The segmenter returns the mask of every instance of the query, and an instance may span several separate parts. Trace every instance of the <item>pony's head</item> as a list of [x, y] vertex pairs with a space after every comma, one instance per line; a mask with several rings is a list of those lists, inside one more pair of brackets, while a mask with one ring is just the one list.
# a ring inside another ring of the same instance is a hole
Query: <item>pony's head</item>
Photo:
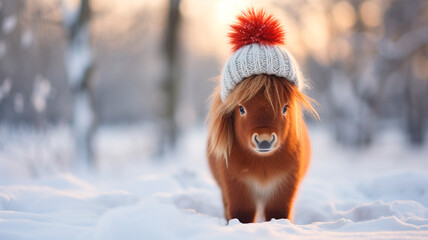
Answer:
[[227, 159], [233, 144], [238, 144], [241, 148], [246, 149], [251, 153], [263, 156], [269, 156], [285, 145], [291, 136], [298, 136], [298, 132], [303, 120], [301, 107], [309, 111], [313, 116], [318, 117], [317, 113], [311, 104], [312, 99], [301, 93], [295, 85], [283, 78], [270, 75], [254, 75], [241, 81], [226, 98], [224, 102], [221, 101], [220, 94], [220, 89], [217, 89], [213, 95], [212, 104], [209, 115], [209, 121], [210, 141], [208, 153]]

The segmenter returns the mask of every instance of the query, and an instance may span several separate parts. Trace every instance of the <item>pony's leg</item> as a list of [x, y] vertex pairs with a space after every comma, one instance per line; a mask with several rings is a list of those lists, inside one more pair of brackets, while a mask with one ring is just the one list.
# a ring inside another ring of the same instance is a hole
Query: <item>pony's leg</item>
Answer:
[[292, 207], [293, 201], [294, 196], [296, 191], [296, 186], [292, 186], [288, 185], [290, 186], [284, 186], [278, 190], [279, 191], [275, 193], [275, 196], [270, 199], [265, 206], [264, 215], [265, 213], [265, 221], [269, 221], [274, 218], [275, 219], [289, 219], [291, 222], [291, 217], [290, 215]]
[[230, 219], [229, 214], [229, 205], [223, 192], [222, 194], [222, 198], [224, 209], [224, 217], [228, 220]]
[[247, 186], [244, 184], [236, 180], [235, 180], [228, 183], [228, 209], [227, 220], [229, 221], [231, 219], [236, 218], [242, 223], [249, 223], [254, 222], [256, 211], [256, 206], [253, 200], [253, 198]]

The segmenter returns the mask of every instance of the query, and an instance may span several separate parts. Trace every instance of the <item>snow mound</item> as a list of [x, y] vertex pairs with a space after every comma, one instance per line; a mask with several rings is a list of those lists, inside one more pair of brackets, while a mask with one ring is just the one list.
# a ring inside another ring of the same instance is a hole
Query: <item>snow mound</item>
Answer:
[[[375, 146], [376, 151], [368, 150], [357, 154], [351, 150], [341, 149], [328, 139], [326, 132], [312, 130], [313, 161], [309, 171], [299, 190], [294, 210], [294, 223], [284, 219], [252, 224], [242, 224], [235, 218], [227, 224], [223, 217], [223, 209], [220, 192], [210, 174], [204, 154], [205, 132], [193, 131], [181, 138], [177, 151], [158, 162], [141, 155], [140, 161], [125, 161], [127, 166], [117, 167], [122, 160], [119, 156], [129, 156], [127, 150], [139, 148], [122, 145], [124, 140], [108, 128], [109, 134], [99, 134], [108, 138], [101, 141], [108, 144], [98, 147], [106, 158], [112, 156], [120, 158], [102, 160], [112, 164], [111, 169], [105, 162], [102, 171], [95, 173], [57, 173], [34, 178], [13, 176], [13, 174], [25, 174], [18, 163], [11, 165], [8, 152], [0, 150], [1, 171], [12, 177], [1, 177], [0, 188], [0, 239], [76, 239], [83, 240], [104, 239], [286, 239], [428, 239], [428, 176], [427, 147], [417, 151], [398, 144], [394, 146], [384, 143]], [[111, 146], [123, 146], [125, 152], [121, 154], [121, 147], [110, 150]], [[132, 136], [136, 129], [132, 129], [130, 136], [120, 132], [121, 137]], [[402, 165], [402, 156], [412, 156]], [[127, 138], [126, 143], [133, 143]]]
[[360, 187], [361, 191], [369, 197], [372, 198], [378, 198], [382, 197], [382, 199], [391, 200], [397, 199], [406, 200], [413, 200], [418, 202], [422, 204], [426, 207], [428, 207], [428, 193], [427, 189], [428, 181], [428, 176], [426, 172], [415, 170], [417, 171], [409, 171], [389, 173], [382, 176], [378, 176], [368, 181], [362, 183]]

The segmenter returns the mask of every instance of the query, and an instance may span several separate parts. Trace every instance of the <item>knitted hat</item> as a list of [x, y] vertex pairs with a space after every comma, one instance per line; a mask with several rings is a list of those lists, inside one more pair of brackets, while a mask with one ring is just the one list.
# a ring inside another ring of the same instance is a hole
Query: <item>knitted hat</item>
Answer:
[[292, 55], [284, 48], [279, 46], [284, 44], [285, 35], [277, 19], [270, 15], [263, 10], [256, 11], [251, 8], [247, 12], [243, 12], [237, 19], [237, 23], [231, 26], [232, 30], [229, 35], [232, 46], [233, 54], [226, 63], [223, 69], [221, 84], [221, 98], [223, 102], [234, 87], [244, 79], [253, 75], [267, 74], [285, 78], [296, 85], [299, 89], [303, 88], [304, 83], [297, 65]]

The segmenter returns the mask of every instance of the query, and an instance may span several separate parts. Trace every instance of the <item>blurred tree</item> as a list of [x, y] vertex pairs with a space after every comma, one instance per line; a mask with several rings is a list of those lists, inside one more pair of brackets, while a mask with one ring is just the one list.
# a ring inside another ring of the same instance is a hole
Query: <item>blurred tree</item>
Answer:
[[[51, 82], [47, 76], [50, 65], [50, 58], [52, 47], [46, 48], [46, 42], [42, 41], [35, 41], [34, 33], [38, 30], [42, 31], [41, 35], [49, 35], [39, 15], [32, 12], [29, 15], [29, 9], [32, 3], [26, 0], [5, 0], [0, 2], [0, 81], [10, 81], [10, 91], [4, 105], [0, 107], [0, 113], [3, 115], [2, 120], [13, 122], [22, 122], [31, 123], [39, 128], [45, 126], [47, 122], [47, 110], [48, 100], [51, 96]], [[36, 11], [41, 11], [44, 7], [38, 7]]]
[[[400, 88], [397, 92], [402, 94], [391, 96], [391, 100], [398, 97], [401, 101], [395, 104], [402, 106], [400, 111], [404, 117], [407, 134], [411, 143], [416, 145], [420, 145], [425, 141], [426, 127], [426, 123], [428, 116], [428, 71], [426, 70], [428, 65], [428, 3], [423, 0], [398, 0], [391, 1], [384, 15], [383, 21], [384, 25], [384, 34], [378, 44], [379, 57], [377, 70], [380, 78], [388, 79], [394, 85]], [[399, 76], [397, 80], [403, 83], [398, 85], [396, 81], [393, 76]]]
[[81, 0], [77, 10], [69, 10], [63, 2], [63, 22], [67, 35], [68, 42], [66, 51], [65, 60], [66, 69], [69, 85], [72, 91], [74, 104], [73, 113], [73, 127], [76, 163], [81, 167], [85, 168], [89, 166], [92, 167], [95, 165], [93, 145], [93, 139], [96, 128], [96, 118], [94, 96], [92, 81], [94, 66], [90, 40], [90, 31], [91, 7], [89, 0]]
[[382, 99], [379, 93], [384, 85], [380, 83], [378, 79], [373, 76], [373, 69], [375, 45], [367, 27], [364, 23], [363, 17], [359, 12], [362, 2], [356, 1], [334, 1], [332, 7], [330, 31], [332, 32], [332, 40], [329, 48], [335, 53], [330, 56], [331, 75], [328, 89], [331, 93], [327, 99], [329, 100], [328, 104], [331, 109], [332, 121], [336, 137], [339, 142], [346, 145], [362, 147], [367, 146], [372, 142], [374, 131], [377, 125], [378, 115], [376, 108]]
[[[61, 15], [60, 0], [0, 0], [0, 118], [2, 122], [13, 123], [20, 122], [41, 127], [51, 123], [60, 123], [73, 118], [76, 133], [77, 123], [82, 120], [86, 134], [80, 134], [80, 143], [91, 142], [95, 124], [93, 91], [96, 90], [97, 117], [104, 123], [126, 123], [157, 120], [162, 127], [162, 150], [174, 144], [181, 121], [187, 121], [188, 111], [176, 111], [188, 101], [201, 109], [206, 109], [205, 99], [213, 86], [200, 81], [218, 73], [219, 62], [205, 60], [217, 58], [218, 52], [202, 51], [195, 43], [217, 44], [224, 48], [223, 43], [202, 40], [210, 37], [207, 32], [211, 31], [218, 35], [218, 17], [217, 13], [202, 15], [192, 13], [216, 6], [217, 2], [207, 4], [178, 1], [132, 1], [126, 4], [119, 1], [90, 0], [92, 9], [97, 9], [98, 17], [83, 17], [82, 7], [90, 1], [63, 1], [80, 3], [77, 9], [65, 9]], [[421, 0], [362, 0], [292, 1], [270, 0], [267, 4], [274, 3], [273, 11], [277, 11], [283, 18], [287, 34], [287, 44], [305, 68], [305, 72], [315, 87], [310, 93], [320, 102], [323, 122], [330, 127], [340, 143], [352, 146], [367, 146], [377, 136], [377, 130], [386, 125], [399, 128], [407, 134], [411, 143], [421, 144], [424, 140], [428, 115], [428, 51], [427, 40], [428, 2]], [[100, 81], [96, 89], [92, 85], [93, 60], [95, 56]], [[181, 30], [186, 31], [187, 42], [180, 48], [178, 35]], [[94, 42], [89, 45], [89, 21]], [[162, 84], [162, 95], [157, 91], [155, 82]], [[194, 9], [184, 8], [178, 9], [184, 3], [191, 4]], [[208, 28], [201, 32], [201, 21]], [[92, 56], [92, 49], [96, 49], [98, 55]], [[198, 118], [202, 119], [205, 111], [201, 111]], [[187, 94], [197, 88], [197, 93]], [[161, 120], [154, 118], [157, 113]], [[75, 108], [70, 107], [73, 100]], [[190, 35], [187, 29], [193, 29]], [[78, 116], [86, 117], [79, 120]], [[166, 17], [162, 14], [166, 10]]]
[[[0, 83], [2, 86], [2, 97], [4, 104], [0, 105], [0, 109], [1, 119], [4, 120], [11, 116], [14, 116], [13, 100], [13, 96], [15, 93], [15, 89], [21, 88], [20, 90], [24, 89], [27, 91], [31, 91], [30, 87], [26, 86], [19, 81], [20, 79], [29, 77], [29, 74], [35, 69], [29, 69], [24, 67], [25, 52], [21, 47], [19, 39], [21, 34], [21, 28], [19, 19], [25, 4], [23, 1], [4, 0], [0, 2]], [[29, 117], [30, 113], [26, 116]]]
[[179, 97], [178, 95], [180, 83], [180, 64], [178, 55], [179, 47], [178, 34], [181, 18], [179, 8], [180, 4], [180, 0], [170, 0], [169, 2], [168, 19], [165, 33], [164, 44], [164, 52], [166, 64], [166, 69], [165, 78], [163, 84], [163, 88], [165, 100], [163, 108], [163, 115], [165, 123], [163, 129], [162, 144], [162, 148], [171, 147], [175, 145], [177, 137], [178, 129], [176, 121], [176, 113]]
[[[427, 67], [428, 63], [428, 3], [423, 0], [396, 0], [392, 1], [372, 0], [332, 0], [321, 3], [312, 1], [300, 1], [302, 8], [290, 3], [280, 3], [294, 22], [299, 27], [306, 59], [309, 72], [315, 86], [314, 91], [323, 106], [321, 118], [333, 128], [337, 141], [345, 145], [361, 147], [370, 145], [376, 135], [381, 120], [404, 119], [406, 131], [412, 144], [423, 144], [427, 124], [428, 112], [428, 73]], [[325, 35], [328, 43], [323, 47], [320, 43]], [[314, 42], [313, 38], [322, 39]]]

